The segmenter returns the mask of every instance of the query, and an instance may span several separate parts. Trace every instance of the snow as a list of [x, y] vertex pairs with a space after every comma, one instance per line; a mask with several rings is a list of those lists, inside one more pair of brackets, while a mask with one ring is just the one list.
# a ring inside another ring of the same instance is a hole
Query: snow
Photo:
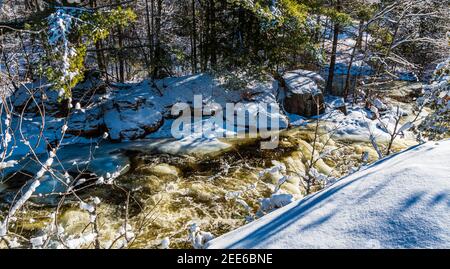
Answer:
[[[49, 27], [48, 32], [48, 39], [49, 43], [53, 48], [53, 53], [62, 53], [62, 59], [59, 67], [61, 74], [62, 72], [61, 82], [69, 81], [73, 79], [78, 73], [71, 71], [70, 60], [72, 57], [76, 55], [76, 51], [70, 43], [69, 36], [72, 30], [77, 27], [78, 22], [80, 14], [76, 10], [64, 8], [58, 8], [55, 12], [48, 17], [48, 23]], [[59, 91], [64, 95], [64, 90]]]
[[268, 213], [274, 210], [274, 209], [281, 208], [293, 202], [295, 200], [294, 199], [293, 195], [285, 193], [274, 193], [276, 194], [272, 194], [270, 198], [267, 198], [261, 199], [260, 204], [260, 208], [259, 210], [260, 214]]
[[387, 108], [387, 107], [380, 99], [376, 98], [373, 102], [373, 105], [379, 110], [386, 110]]
[[297, 94], [310, 94], [314, 96], [321, 94], [317, 81], [324, 85], [324, 79], [318, 74], [311, 71], [303, 70], [296, 70], [294, 71], [290, 71], [283, 75], [283, 78], [286, 84], [288, 90], [288, 94], [291, 92]]
[[[195, 95], [201, 95], [201, 102], [205, 110], [219, 103], [225, 109], [227, 103], [242, 103], [241, 110], [247, 110], [245, 124], [241, 125], [224, 121], [223, 126], [211, 122], [210, 117], [204, 115], [201, 120], [203, 125], [206, 129], [202, 134], [196, 133], [180, 138], [176, 141], [161, 141], [162, 152], [179, 153], [198, 153], [220, 151], [230, 146], [219, 140], [225, 135], [230, 136], [236, 136], [238, 132], [260, 126], [259, 118], [266, 117], [271, 128], [271, 121], [278, 122], [281, 128], [287, 128], [287, 119], [280, 111], [276, 98], [279, 89], [277, 81], [270, 77], [265, 80], [249, 82], [245, 89], [232, 90], [227, 88], [226, 81], [222, 78], [216, 78], [206, 73], [189, 76], [170, 78], [154, 81], [145, 80], [139, 83], [115, 84], [108, 88], [107, 92], [95, 94], [91, 99], [89, 104], [85, 104], [86, 100], [76, 100], [77, 92], [84, 93], [89, 90], [97, 88], [103, 83], [94, 77], [90, 77], [74, 89], [74, 109], [68, 121], [56, 115], [60, 109], [58, 100], [59, 96], [57, 91], [51, 89], [50, 84], [45, 81], [40, 81], [24, 85], [12, 95], [12, 100], [15, 108], [19, 111], [28, 103], [23, 122], [19, 129], [19, 119], [15, 117], [11, 120], [4, 118], [2, 122], [12, 122], [11, 130], [15, 131], [13, 136], [19, 139], [14, 143], [10, 143], [8, 151], [12, 151], [11, 158], [15, 159], [28, 153], [31, 146], [38, 156], [47, 154], [46, 144], [40, 141], [41, 130], [46, 140], [51, 141], [58, 141], [65, 132], [65, 138], [60, 146], [79, 144], [91, 145], [101, 138], [102, 128], [106, 127], [108, 132], [102, 139], [110, 138], [115, 141], [125, 142], [138, 139], [149, 139], [149, 148], [155, 148], [154, 139], [167, 139], [172, 138], [171, 127], [174, 121], [170, 116], [171, 107], [178, 102], [183, 102], [191, 106]], [[46, 117], [46, 122], [42, 131], [42, 120], [37, 112], [36, 104], [45, 103]], [[241, 94], [243, 90], [247, 91], [251, 95], [251, 100], [246, 100]], [[87, 137], [77, 136], [84, 133], [100, 136], [93, 139]], [[262, 109], [269, 104], [274, 105], [274, 110]], [[27, 102], [31, 93], [37, 102]], [[190, 124], [195, 127], [196, 122]], [[88, 146], [83, 148], [89, 151]], [[72, 152], [76, 148], [68, 150]]]
[[[207, 74], [199, 74], [197, 75], [174, 78], [168, 78], [156, 81], [156, 87], [162, 92], [162, 96], [155, 96], [153, 102], [161, 107], [159, 111], [166, 111], [162, 113], [167, 115], [169, 110], [166, 108], [170, 108], [177, 103], [185, 103], [192, 106], [195, 96], [201, 96], [204, 111], [220, 105], [226, 114], [226, 104], [231, 103], [235, 104], [238, 103], [242, 104], [241, 109], [248, 111], [248, 117], [253, 121], [246, 120], [246, 122], [251, 122], [244, 127], [247, 127], [262, 115], [270, 118], [278, 119], [280, 127], [287, 128], [287, 120], [283, 115], [275, 111], [280, 111], [276, 98], [278, 90], [278, 82], [272, 78], [267, 78], [267, 80], [249, 82], [245, 89], [234, 90], [228, 89], [222, 78], [215, 78]], [[250, 100], [245, 100], [241, 95], [242, 91], [246, 91], [252, 96]], [[267, 111], [262, 109], [269, 104], [275, 105], [276, 110]], [[227, 126], [221, 127], [225, 130], [233, 132], [236, 126]], [[143, 91], [147, 92], [149, 91], [147, 83], [142, 83]], [[258, 114], [258, 108], [261, 112]]]
[[168, 237], [164, 237], [162, 240], [160, 246], [161, 244], [160, 248], [163, 249], [169, 249], [170, 245], [170, 239]]
[[413, 72], [403, 71], [398, 71], [396, 75], [398, 76], [398, 80], [402, 81], [417, 82], [419, 81], [418, 75]]
[[0, 238], [4, 237], [7, 233], [7, 227], [6, 222], [0, 222]]
[[398, 133], [401, 133], [410, 129], [415, 125], [412, 122], [408, 122], [406, 123], [399, 128]]
[[208, 244], [208, 248], [280, 248], [285, 249], [310, 248], [450, 248], [450, 166], [450, 139], [436, 143], [432, 142], [411, 148], [401, 153], [388, 157], [373, 164], [368, 167], [342, 179], [322, 191], [290, 204], [238, 229], [213, 240]]
[[105, 123], [109, 130], [110, 137], [114, 140], [121, 140], [119, 139], [128, 140], [140, 137], [144, 137], [146, 132], [146, 127], [157, 127], [158, 122], [162, 121], [162, 114], [158, 111], [155, 110], [150, 107], [140, 107], [135, 110], [131, 109], [127, 109], [122, 111], [113, 108], [113, 109], [106, 112], [104, 118]]
[[71, 249], [77, 249], [84, 245], [88, 244], [92, 242], [96, 239], [97, 235], [96, 233], [89, 233], [87, 234], [82, 235], [78, 238], [76, 238], [70, 239], [66, 241], [66, 245]]
[[17, 249], [21, 247], [21, 244], [19, 243], [17, 238], [13, 238], [13, 239], [9, 241], [9, 245], [11, 249]]
[[346, 106], [346, 105], [345, 101], [343, 97], [334, 96], [330, 95], [326, 95], [328, 96], [325, 96], [325, 100], [327, 107], [328, 107], [333, 110], [339, 108]]
[[19, 210], [25, 203], [25, 202], [29, 200], [36, 190], [40, 185], [40, 183], [39, 179], [35, 179], [31, 184], [28, 189], [14, 204], [9, 211], [8, 216], [10, 217], [14, 216], [14, 215], [18, 209]]
[[292, 126], [303, 126], [307, 125], [307, 121], [305, 120], [308, 119], [304, 117], [296, 114], [286, 113], [289, 119], [289, 124]]
[[[154, 104], [156, 110], [161, 112], [165, 118], [163, 124], [158, 130], [146, 136], [149, 141], [144, 147], [148, 149], [155, 149], [161, 152], [173, 154], [208, 154], [229, 149], [231, 145], [219, 139], [225, 137], [236, 137], [241, 131], [260, 128], [260, 117], [267, 118], [268, 128], [272, 127], [271, 123], [277, 123], [282, 128], [286, 128], [288, 120], [281, 112], [276, 99], [278, 84], [273, 78], [269, 78], [265, 81], [253, 81], [248, 84], [245, 90], [252, 96], [250, 100], [245, 100], [241, 95], [242, 91], [227, 89], [222, 78], [215, 78], [207, 74], [197, 74], [197, 75], [163, 79], [154, 82], [145, 81], [134, 86], [134, 90], [123, 94], [119, 92], [119, 100], [129, 100], [133, 98], [141, 98]], [[185, 135], [181, 135], [177, 140], [172, 140], [172, 126], [175, 120], [167, 117], [170, 113], [170, 108], [177, 103], [187, 103], [192, 110], [196, 96], [201, 96], [200, 100], [204, 112], [220, 105], [225, 115], [228, 103], [241, 103], [235, 109], [236, 113], [245, 112], [245, 123], [227, 121], [215, 122], [213, 117], [205, 115], [199, 119], [195, 119], [187, 123], [183, 122], [183, 129], [192, 131]], [[199, 125], [203, 127], [201, 133], [194, 129]], [[273, 105], [270, 109], [266, 108], [267, 105]], [[161, 139], [156, 141], [153, 139]]]
[[190, 225], [189, 230], [189, 238], [192, 244], [195, 249], [200, 249], [204, 248], [205, 244], [216, 237], [210, 233], [208, 232], [201, 231], [199, 226], [195, 223], [194, 223]]
[[332, 111], [322, 118], [332, 124], [327, 127], [331, 133], [332, 137], [338, 140], [353, 141], [367, 142], [372, 134], [377, 140], [379, 143], [389, 141], [390, 137], [388, 133], [384, 130], [379, 128], [379, 121], [370, 119], [370, 115], [372, 112], [363, 108], [356, 107], [354, 108], [349, 108], [347, 116], [337, 110]]
[[94, 197], [93, 200], [93, 201], [95, 205], [99, 205], [101, 202], [101, 201], [98, 197]]
[[[90, 110], [87, 114], [77, 111], [71, 116], [68, 123], [62, 118], [58, 118], [52, 114], [59, 109], [58, 93], [56, 91], [49, 89], [50, 85], [43, 81], [22, 85], [11, 97], [16, 114], [10, 119], [12, 132], [11, 134], [15, 139], [15, 143], [11, 143], [8, 148], [8, 153], [11, 152], [11, 158], [16, 158], [16, 156], [22, 156], [30, 152], [30, 145], [37, 154], [44, 154], [47, 152], [46, 145], [40, 137], [42, 133], [48, 141], [60, 140], [63, 131], [76, 130], [92, 129], [91, 122], [91, 118], [95, 118]], [[90, 139], [68, 135], [66, 134], [66, 139], [64, 139], [62, 145], [77, 143], [91, 143]], [[42, 127], [42, 119], [39, 114], [35, 103], [44, 103], [46, 112], [45, 125]], [[23, 108], [30, 97], [31, 93], [37, 102], [29, 101], [22, 122], [17, 115], [22, 113]], [[5, 117], [2, 114], [2, 124]], [[95, 127], [99, 123], [94, 123]], [[6, 127], [5, 123], [2, 128]]]
[[43, 235], [41, 236], [35, 237], [30, 239], [30, 243], [31, 243], [33, 248], [38, 248], [42, 246], [45, 242], [47, 239], [47, 235]]
[[[362, 60], [355, 60], [352, 64], [352, 66], [350, 70], [350, 75], [353, 76], [368, 76], [373, 74], [373, 68], [366, 63], [366, 62], [361, 59]], [[349, 63], [345, 62], [336, 62], [334, 75], [339, 76], [345, 76], [349, 73], [348, 72]], [[327, 78], [329, 73], [329, 66], [326, 66], [322, 69], [321, 74], [323, 74], [324, 78]]]
[[0, 171], [6, 168], [10, 168], [15, 166], [17, 163], [17, 161], [13, 160], [9, 160], [11, 161], [1, 162], [0, 163]]
[[[334, 139], [344, 141], [367, 142], [371, 142], [371, 138], [375, 138], [377, 143], [385, 143], [390, 141], [390, 133], [393, 133], [396, 121], [399, 116], [402, 118], [408, 115], [406, 111], [398, 107], [385, 105], [381, 100], [377, 99], [373, 101], [373, 106], [369, 109], [363, 107], [359, 104], [354, 105], [350, 102], [346, 103], [341, 97], [326, 96], [325, 100], [327, 108], [326, 113], [319, 118], [325, 122], [325, 127]], [[412, 146], [415, 139], [414, 132], [408, 131], [413, 126], [406, 126], [402, 131], [402, 142]], [[336, 108], [346, 105], [347, 115]]]
[[83, 202], [80, 203], [80, 208], [89, 212], [89, 213], [93, 213], [95, 211], [95, 207], [93, 205]]

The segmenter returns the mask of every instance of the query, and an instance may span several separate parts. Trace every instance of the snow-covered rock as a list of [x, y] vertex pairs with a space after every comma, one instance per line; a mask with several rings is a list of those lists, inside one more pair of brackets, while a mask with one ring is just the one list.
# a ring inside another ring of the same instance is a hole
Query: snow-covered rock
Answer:
[[387, 109], [388, 107], [379, 99], [377, 98], [373, 101], [373, 105], [380, 111], [388, 110]]
[[318, 74], [311, 71], [301, 70], [289, 71], [283, 75], [283, 80], [286, 92], [286, 95], [284, 99], [284, 107], [286, 111], [290, 113], [308, 117], [317, 115], [319, 106], [319, 114], [325, 113], [324, 99], [323, 95], [317, 83], [324, 84], [323, 78]]
[[273, 212], [260, 219], [212, 241], [208, 244], [208, 248], [286, 248], [290, 249], [301, 248], [450, 248], [450, 166], [450, 139], [438, 143], [432, 142], [411, 148], [403, 152], [386, 158], [375, 163], [364, 169], [342, 179], [333, 185], [321, 191]]
[[[110, 132], [113, 139], [120, 138], [130, 140], [138, 138], [172, 138], [171, 127], [173, 117], [178, 117], [171, 114], [171, 108], [178, 103], [185, 103], [189, 105], [192, 113], [195, 103], [195, 99], [200, 97], [203, 113], [202, 121], [206, 124], [208, 116], [206, 110], [220, 105], [226, 114], [226, 104], [241, 104], [235, 108], [235, 113], [239, 113], [239, 109], [245, 110], [247, 119], [242, 127], [237, 121], [232, 123], [225, 121], [225, 126], [214, 126], [228, 134], [237, 133], [238, 130], [259, 127], [259, 118], [264, 117], [270, 125], [270, 121], [278, 121], [280, 128], [286, 128], [288, 124], [286, 117], [280, 113], [280, 109], [277, 102], [278, 82], [272, 78], [265, 80], [249, 82], [245, 89], [235, 90], [227, 89], [221, 79], [207, 74], [198, 74], [196, 75], [163, 79], [155, 81], [144, 81], [140, 83], [127, 85], [130, 89], [119, 89], [112, 92], [108, 102], [105, 106], [105, 124]], [[187, 141], [204, 142], [209, 143], [216, 138], [209, 136], [205, 137], [204, 134], [193, 134], [180, 140], [180, 146], [185, 147]], [[265, 108], [269, 105], [275, 106], [274, 110]], [[224, 136], [218, 133], [218, 138]], [[193, 122], [188, 126], [195, 126]], [[247, 93], [244, 97], [241, 92]]]
[[45, 104], [45, 109], [46, 113], [56, 112], [59, 110], [66, 110], [61, 108], [60, 104], [61, 104], [58, 100], [58, 92], [50, 89], [51, 84], [50, 84], [45, 81], [39, 81], [37, 82], [25, 84], [18, 88], [11, 96], [12, 104], [15, 110], [19, 113], [26, 112], [35, 115], [40, 115], [41, 111], [39, 109], [38, 105]]
[[326, 126], [332, 134], [332, 137], [337, 140], [346, 141], [353, 141], [370, 142], [370, 136], [376, 137], [376, 141], [380, 143], [389, 141], [389, 134], [376, 126], [379, 122], [376, 120], [372, 120], [371, 112], [368, 110], [360, 108], [349, 108], [347, 116], [338, 110], [331, 111], [324, 119], [331, 123], [330, 126]]
[[141, 102], [132, 103], [126, 102], [121, 103], [119, 102], [113, 101], [111, 106], [107, 106], [107, 110], [104, 115], [104, 121], [111, 139], [116, 140], [134, 140], [142, 138], [158, 130], [163, 125], [163, 117], [160, 111], [159, 111], [152, 105], [147, 104], [145, 100]]
[[324, 78], [322, 76], [315, 72], [309, 70], [297, 69], [299, 70], [295, 70], [287, 72], [284, 77], [286, 79], [290, 77], [294, 78], [295, 79], [297, 77], [301, 77], [308, 78], [314, 81], [319, 87], [319, 88], [323, 88], [324, 87], [326, 82]]
[[[288, 124], [287, 118], [281, 113], [277, 100], [278, 82], [270, 77], [261, 80], [249, 81], [245, 87], [237, 90], [228, 89], [225, 79], [206, 74], [202, 74], [151, 81], [145, 80], [139, 83], [115, 84], [108, 86], [93, 74], [87, 76], [87, 80], [74, 87], [70, 103], [59, 95], [59, 92], [51, 88], [51, 85], [44, 81], [29, 84], [22, 87], [12, 95], [12, 101], [16, 112], [20, 112], [26, 107], [26, 117], [39, 124], [41, 120], [38, 104], [45, 103], [46, 119], [54, 122], [45, 126], [51, 135], [59, 133], [65, 123], [66, 136], [89, 138], [101, 137], [104, 132], [108, 132], [112, 140], [120, 141], [141, 139], [159, 130], [166, 120], [172, 119], [171, 108], [177, 103], [186, 103], [193, 109], [195, 96], [201, 96], [201, 104], [196, 104], [203, 106], [204, 117], [210, 116], [204, 111], [219, 104], [225, 111], [227, 104], [241, 104], [236, 109], [235, 114], [240, 109], [245, 113], [247, 119], [242, 126], [234, 122], [220, 127], [235, 133], [238, 129], [259, 128], [259, 119], [265, 117], [268, 123], [278, 120], [280, 128], [286, 128]], [[173, 136], [165, 128], [164, 136], [156, 135], [160, 138], [168, 138]], [[63, 120], [69, 115], [67, 124]], [[268, 109], [269, 105], [276, 109]], [[53, 140], [58, 140], [57, 135]], [[30, 98], [32, 93], [34, 100]]]
[[70, 136], [75, 136], [87, 138], [94, 138], [102, 136], [107, 130], [103, 120], [103, 115], [100, 106], [95, 107], [85, 111], [77, 110], [69, 117], [67, 125], [67, 129], [66, 134]]
[[347, 105], [343, 97], [331, 96], [333, 95], [329, 95], [325, 97], [325, 101], [327, 108], [329, 108], [331, 110], [337, 110], [341, 111], [344, 115], [347, 115], [348, 113]]

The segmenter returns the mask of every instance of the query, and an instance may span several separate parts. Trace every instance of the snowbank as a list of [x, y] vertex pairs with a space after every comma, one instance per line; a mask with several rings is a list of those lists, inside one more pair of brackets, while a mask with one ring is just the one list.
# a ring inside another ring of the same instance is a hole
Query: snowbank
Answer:
[[376, 248], [450, 248], [450, 166], [450, 139], [437, 143], [431, 142], [408, 150], [380, 161], [341, 180], [320, 192], [293, 203], [243, 227], [209, 242], [208, 248]]

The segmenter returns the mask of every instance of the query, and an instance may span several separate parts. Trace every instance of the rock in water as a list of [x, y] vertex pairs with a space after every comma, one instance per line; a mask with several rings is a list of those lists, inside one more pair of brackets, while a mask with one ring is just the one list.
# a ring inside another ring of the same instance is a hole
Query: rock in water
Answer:
[[301, 70], [296, 70], [285, 73], [282, 78], [282, 84], [285, 88], [286, 94], [284, 101], [284, 107], [286, 111], [290, 113], [308, 117], [317, 115], [325, 112], [324, 99], [323, 95], [318, 85], [323, 85], [324, 81], [320, 75], [311, 71]]

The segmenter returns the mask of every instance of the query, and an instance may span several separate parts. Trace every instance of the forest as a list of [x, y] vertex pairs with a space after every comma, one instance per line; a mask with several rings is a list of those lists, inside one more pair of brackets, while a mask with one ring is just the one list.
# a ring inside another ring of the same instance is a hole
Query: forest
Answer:
[[0, 249], [23, 248], [91, 249], [160, 248], [450, 248], [450, 30], [449, 2], [440, 0], [5, 0], [0, 0]]

